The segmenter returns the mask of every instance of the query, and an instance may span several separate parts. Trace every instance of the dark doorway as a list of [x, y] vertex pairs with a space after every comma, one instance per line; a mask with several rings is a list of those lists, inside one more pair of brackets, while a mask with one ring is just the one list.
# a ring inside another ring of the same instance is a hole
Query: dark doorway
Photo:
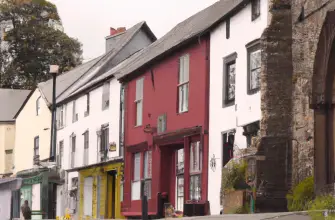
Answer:
[[108, 199], [108, 218], [110, 218], [114, 219], [116, 214], [115, 211], [115, 203], [116, 197], [115, 193], [116, 183], [116, 176], [117, 172], [114, 170], [107, 172], [107, 186], [108, 193], [107, 191]]
[[48, 213], [49, 218], [54, 219], [56, 218], [56, 211], [57, 195], [57, 185], [53, 183], [49, 183], [49, 215]]

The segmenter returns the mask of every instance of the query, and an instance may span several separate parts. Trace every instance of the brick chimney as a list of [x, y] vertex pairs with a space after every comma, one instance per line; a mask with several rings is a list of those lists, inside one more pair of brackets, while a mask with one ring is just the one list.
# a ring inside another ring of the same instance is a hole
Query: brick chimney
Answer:
[[106, 37], [106, 52], [107, 52], [116, 45], [113, 45], [116, 43], [120, 36], [119, 35], [120, 33], [124, 33], [126, 30], [126, 28], [124, 27], [119, 27], [116, 29], [112, 27], [110, 27], [110, 35]]

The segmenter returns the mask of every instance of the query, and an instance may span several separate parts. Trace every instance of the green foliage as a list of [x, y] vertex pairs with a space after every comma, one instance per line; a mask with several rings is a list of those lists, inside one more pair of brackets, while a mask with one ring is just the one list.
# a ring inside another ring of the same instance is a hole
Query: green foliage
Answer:
[[227, 169], [223, 169], [222, 174], [222, 190], [224, 191], [235, 190], [235, 185], [240, 181], [245, 180], [245, 178], [247, 167], [247, 163], [244, 161], [237, 162], [233, 161], [231, 161], [231, 167], [230, 167]]
[[25, 88], [31, 88], [35, 86], [40, 82], [49, 79], [50, 75], [48, 74], [49, 66], [53, 64], [59, 65], [60, 72], [65, 72], [82, 63], [82, 56], [81, 42], [68, 36], [63, 32], [56, 28], [61, 26], [61, 21], [55, 5], [45, 0], [3, 0], [0, 4], [0, 21], [4, 21], [11, 24], [13, 28], [5, 34], [4, 38], [8, 46], [0, 50], [0, 87]]
[[314, 194], [314, 177], [312, 176], [306, 178], [293, 188], [293, 191], [286, 196], [287, 200], [288, 208], [289, 211], [300, 211], [307, 210], [309, 205], [310, 201], [312, 201]]
[[[311, 202], [310, 207], [308, 212], [310, 216], [311, 216], [313, 220], [324, 219], [331, 220], [335, 220], [335, 198], [331, 195], [327, 195], [325, 196], [321, 196], [317, 197], [314, 201]], [[324, 217], [324, 213], [323, 210], [328, 210], [328, 217]]]
[[250, 212], [250, 205], [247, 201], [244, 205], [236, 209], [229, 214], [249, 214]]

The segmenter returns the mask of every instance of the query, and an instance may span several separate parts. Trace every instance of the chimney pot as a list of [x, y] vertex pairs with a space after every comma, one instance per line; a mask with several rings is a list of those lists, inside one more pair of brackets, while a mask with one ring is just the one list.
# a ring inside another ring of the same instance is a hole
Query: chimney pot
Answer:
[[126, 28], [124, 27], [120, 27], [118, 28], [117, 29], [117, 33], [122, 33], [126, 31]]
[[118, 33], [119, 32], [115, 29], [111, 27], [110, 28], [110, 36], [112, 36]]

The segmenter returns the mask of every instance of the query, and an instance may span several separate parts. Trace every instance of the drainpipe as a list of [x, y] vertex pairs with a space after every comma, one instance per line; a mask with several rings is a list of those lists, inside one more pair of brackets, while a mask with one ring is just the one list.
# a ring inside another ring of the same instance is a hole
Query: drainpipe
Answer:
[[59, 67], [58, 65], [50, 65], [50, 71], [48, 71], [52, 74], [53, 84], [52, 103], [52, 109], [51, 128], [50, 149], [50, 160], [53, 162], [57, 161], [56, 160], [56, 128], [55, 124], [56, 118], [55, 119], [56, 113], [56, 78], [58, 73]]

